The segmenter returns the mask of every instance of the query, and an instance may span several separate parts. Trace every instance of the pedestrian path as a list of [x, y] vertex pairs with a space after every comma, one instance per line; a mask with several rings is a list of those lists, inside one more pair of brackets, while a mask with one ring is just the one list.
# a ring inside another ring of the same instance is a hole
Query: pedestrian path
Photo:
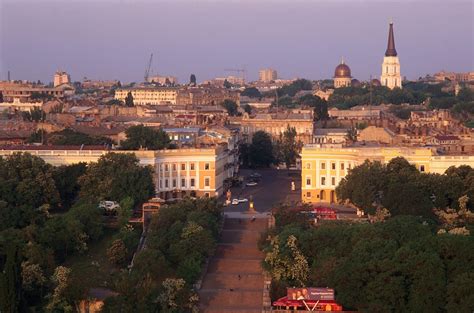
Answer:
[[199, 290], [201, 310], [205, 313], [261, 313], [263, 304], [263, 292], [264, 278], [262, 273], [261, 264], [263, 254], [256, 245], [261, 233], [267, 228], [267, 221], [266, 214], [259, 214], [255, 215], [233, 212], [237, 214], [230, 216], [226, 213], [224, 225], [215, 255], [210, 261], [207, 274], [204, 278], [201, 289]]

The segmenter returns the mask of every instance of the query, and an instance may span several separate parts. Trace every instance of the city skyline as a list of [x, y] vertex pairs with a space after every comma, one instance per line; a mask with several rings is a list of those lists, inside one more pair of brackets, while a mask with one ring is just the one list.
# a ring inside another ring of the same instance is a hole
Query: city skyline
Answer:
[[[191, 73], [196, 74], [198, 81], [229, 75], [224, 69], [246, 67], [248, 80], [257, 80], [259, 69], [269, 67], [276, 69], [280, 78], [299, 78], [317, 79], [332, 78], [334, 69], [342, 57], [351, 68], [353, 77], [362, 80], [379, 77], [386, 46], [389, 20], [393, 19], [398, 54], [403, 65], [402, 75], [412, 79], [442, 70], [461, 72], [473, 70], [473, 50], [472, 3], [461, 1], [452, 3], [413, 1], [385, 2], [351, 2], [301, 1], [290, 4], [278, 1], [266, 1], [250, 5], [249, 1], [234, 1], [226, 3], [218, 1], [139, 2], [134, 4], [128, 1], [72, 2], [58, 6], [58, 2], [46, 1], [39, 3], [24, 0], [19, 3], [0, 1], [1, 21], [0, 79], [6, 79], [9, 70], [13, 79], [51, 81], [55, 71], [61, 69], [71, 74], [73, 81], [81, 81], [85, 76], [91, 79], [118, 79], [126, 82], [142, 80], [150, 53], [154, 53], [153, 74], [177, 76], [181, 83], [187, 82]], [[451, 58], [454, 47], [457, 54]], [[439, 23], [444, 19], [451, 23]]]

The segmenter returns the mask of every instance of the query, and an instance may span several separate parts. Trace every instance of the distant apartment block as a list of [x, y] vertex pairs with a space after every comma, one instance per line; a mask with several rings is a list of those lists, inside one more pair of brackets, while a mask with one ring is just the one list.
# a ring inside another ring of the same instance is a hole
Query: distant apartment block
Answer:
[[154, 75], [156, 76], [152, 76], [148, 77], [148, 82], [150, 83], [154, 83], [162, 85], [174, 85], [178, 83], [177, 78], [173, 76], [166, 76]]
[[135, 105], [157, 105], [176, 104], [177, 102], [178, 89], [173, 87], [155, 87], [151, 88], [123, 88], [115, 90], [115, 99], [124, 101], [130, 91]]
[[15, 98], [20, 99], [21, 102], [26, 102], [31, 100], [32, 95], [41, 95], [54, 97], [58, 98], [62, 98], [66, 96], [74, 94], [74, 89], [68, 85], [63, 85], [52, 88], [41, 87], [33, 84], [27, 83], [4, 82], [0, 82], [0, 92], [2, 93], [4, 101], [10, 102], [14, 101]]
[[54, 76], [54, 87], [60, 86], [60, 85], [64, 84], [68, 84], [71, 82], [70, 75], [67, 73], [63, 71], [57, 71]]
[[266, 82], [275, 81], [277, 78], [277, 71], [273, 69], [269, 68], [265, 69], [261, 69], [259, 72], [259, 81]]
[[469, 72], [459, 73], [442, 71], [441, 72], [435, 73], [434, 76], [435, 80], [441, 82], [446, 80], [460, 82], [470, 82], [474, 81], [474, 72]]

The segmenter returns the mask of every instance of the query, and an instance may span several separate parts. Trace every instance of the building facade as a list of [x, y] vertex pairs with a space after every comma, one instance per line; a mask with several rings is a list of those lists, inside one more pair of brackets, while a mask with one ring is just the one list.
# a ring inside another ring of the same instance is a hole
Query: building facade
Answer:
[[335, 68], [334, 81], [334, 87], [337, 88], [346, 87], [350, 87], [352, 82], [351, 71], [348, 65], [345, 64], [343, 59], [342, 59], [340, 64]]
[[195, 149], [176, 149], [153, 151], [130, 151], [108, 150], [101, 148], [89, 149], [85, 146], [81, 151], [80, 147], [71, 148], [59, 147], [47, 147], [19, 146], [0, 149], [0, 156], [7, 156], [17, 152], [26, 152], [41, 158], [46, 162], [55, 166], [75, 164], [82, 162], [97, 162], [100, 157], [110, 152], [119, 153], [134, 153], [142, 166], [152, 166], [156, 195], [163, 199], [180, 198], [185, 196], [200, 197], [218, 197], [224, 193], [224, 181], [234, 172], [229, 163], [228, 150], [224, 145], [211, 148]]
[[275, 81], [277, 78], [277, 71], [273, 69], [269, 68], [265, 69], [263, 69], [259, 70], [259, 81], [264, 82], [268, 82]]
[[400, 64], [396, 49], [395, 48], [395, 43], [393, 29], [393, 23], [390, 23], [389, 28], [389, 33], [387, 49], [385, 55], [382, 66], [381, 84], [391, 89], [397, 88], [402, 88], [402, 80], [400, 72]]
[[54, 80], [53, 82], [54, 88], [63, 84], [67, 84], [71, 83], [70, 75], [67, 73], [63, 71], [57, 71], [54, 76]]
[[123, 88], [115, 90], [115, 99], [124, 101], [130, 91], [133, 97], [134, 105], [157, 105], [176, 104], [177, 102], [178, 88], [168, 87], [158, 87], [154, 88]]
[[348, 173], [350, 169], [361, 164], [366, 160], [375, 161], [379, 161], [384, 164], [397, 157], [403, 157], [409, 162], [414, 165], [422, 172], [443, 174], [450, 166], [468, 165], [474, 168], [474, 156], [458, 155], [460, 156], [438, 156], [431, 148], [411, 147], [348, 147], [336, 146], [306, 145], [302, 150], [301, 156], [302, 176], [302, 201], [308, 203], [316, 203], [320, 202], [333, 203], [337, 201], [335, 190], [339, 183]]

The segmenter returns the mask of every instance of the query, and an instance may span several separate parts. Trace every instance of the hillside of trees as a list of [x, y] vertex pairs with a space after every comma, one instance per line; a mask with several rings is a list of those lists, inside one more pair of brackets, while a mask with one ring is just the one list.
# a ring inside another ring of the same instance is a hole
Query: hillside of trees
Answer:
[[323, 221], [315, 227], [304, 215], [296, 214], [283, 205], [274, 214], [277, 225], [261, 237], [260, 246], [265, 253], [264, 267], [272, 275], [271, 296], [273, 301], [286, 294], [286, 287], [299, 286], [330, 287], [336, 290], [336, 299], [345, 309], [371, 312], [472, 312], [474, 308], [474, 297], [472, 291], [474, 287], [474, 215], [471, 211], [474, 187], [474, 169], [467, 166], [449, 168], [444, 175], [421, 173], [402, 158], [396, 158], [386, 166], [376, 162], [367, 162], [351, 170], [337, 189], [339, 199], [347, 200], [362, 208], [372, 216], [371, 223], [342, 221]]

